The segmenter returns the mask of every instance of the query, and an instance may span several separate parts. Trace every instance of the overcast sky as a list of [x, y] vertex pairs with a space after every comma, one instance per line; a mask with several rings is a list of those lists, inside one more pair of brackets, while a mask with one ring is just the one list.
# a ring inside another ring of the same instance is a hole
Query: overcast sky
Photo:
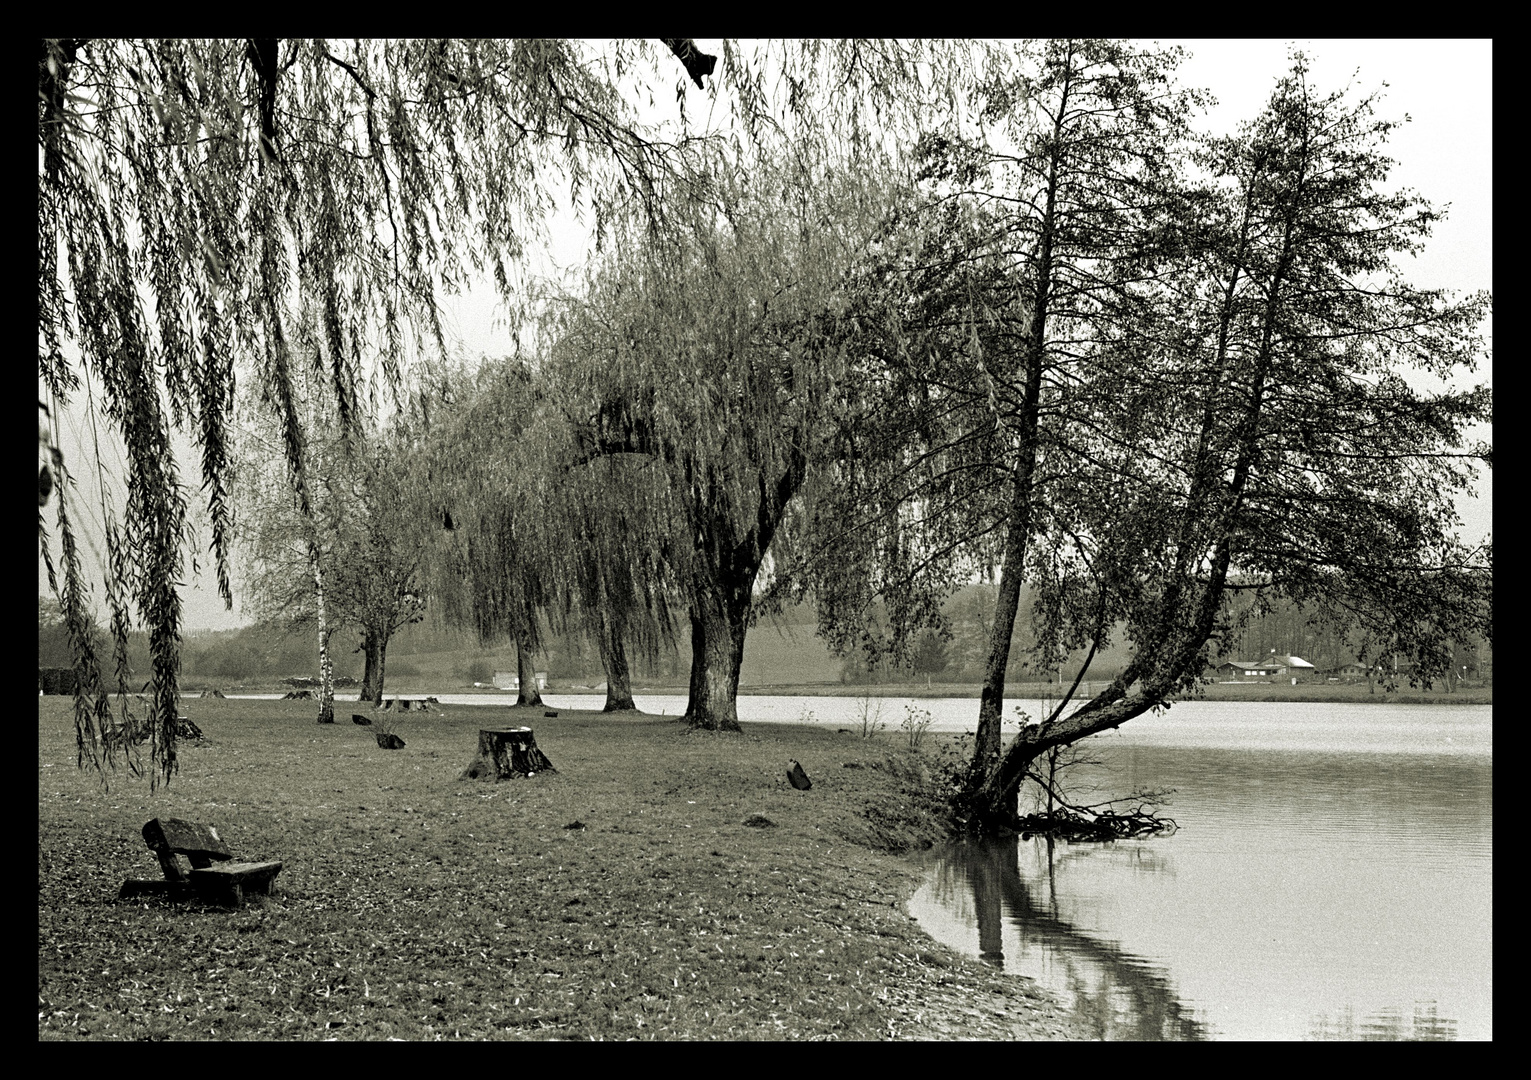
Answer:
[[[1464, 291], [1492, 288], [1492, 44], [1486, 40], [1261, 40], [1165, 40], [1185, 47], [1192, 57], [1179, 69], [1182, 85], [1206, 88], [1219, 101], [1200, 126], [1217, 133], [1231, 133], [1240, 121], [1256, 115], [1278, 77], [1289, 68], [1288, 49], [1296, 44], [1310, 55], [1312, 81], [1324, 91], [1350, 84], [1364, 94], [1386, 87], [1377, 111], [1382, 118], [1411, 118], [1390, 142], [1389, 153], [1399, 161], [1392, 179], [1450, 212], [1425, 251], [1405, 268], [1412, 284]], [[504, 355], [512, 350], [507, 333], [495, 324], [493, 301], [483, 294], [448, 302], [449, 325], [455, 327], [466, 355]], [[211, 575], [202, 572], [183, 592], [187, 629], [231, 627], [245, 622], [239, 611], [225, 612]], [[1480, 538], [1491, 530], [1491, 490], [1486, 476], [1479, 484], [1479, 498], [1461, 503], [1465, 537]], [[561, 252], [578, 251], [578, 241], [554, 238]], [[67, 454], [79, 430], [61, 432]], [[698, 39], [702, 50], [716, 53], [715, 42]], [[40, 593], [48, 591], [39, 560]], [[1492, 382], [1486, 370], [1480, 380]]]

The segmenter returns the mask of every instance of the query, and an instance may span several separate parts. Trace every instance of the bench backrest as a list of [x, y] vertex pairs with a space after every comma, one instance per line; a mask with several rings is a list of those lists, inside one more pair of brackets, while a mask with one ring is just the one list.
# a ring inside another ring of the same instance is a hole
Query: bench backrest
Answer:
[[143, 838], [158, 857], [167, 880], [174, 881], [186, 880], [187, 875], [176, 858], [183, 854], [195, 869], [209, 867], [213, 861], [231, 861], [233, 854], [214, 828], [179, 819], [152, 819], [143, 828]]

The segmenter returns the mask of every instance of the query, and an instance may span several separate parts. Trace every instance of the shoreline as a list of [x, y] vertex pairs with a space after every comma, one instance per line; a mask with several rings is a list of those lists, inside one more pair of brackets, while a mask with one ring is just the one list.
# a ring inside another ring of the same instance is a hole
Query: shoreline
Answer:
[[[1458, 688], [1455, 692], [1404, 687], [1369, 692], [1364, 683], [1282, 685], [1265, 682], [1209, 683], [1198, 695], [1173, 700], [1190, 701], [1386, 704], [1493, 705], [1493, 687]], [[739, 697], [791, 697], [980, 699], [981, 689], [977, 684], [961, 684], [849, 686], [838, 684], [768, 684], [740, 687]], [[444, 687], [426, 680], [402, 679], [385, 687], [385, 697], [440, 694], [481, 695], [490, 701], [514, 700], [515, 691], [465, 687]], [[1023, 683], [1007, 687], [1006, 700], [1056, 699], [1059, 694], [1057, 684]], [[215, 687], [226, 693], [282, 692], [291, 688], [277, 679], [232, 687]], [[585, 686], [549, 685], [542, 693], [558, 696], [577, 696], [604, 699], [605, 691]], [[690, 687], [683, 685], [647, 684], [632, 688], [635, 695], [687, 696]], [[186, 693], [215, 688], [211, 680], [193, 679], [181, 687]], [[1084, 700], [1084, 686], [1076, 696]]]

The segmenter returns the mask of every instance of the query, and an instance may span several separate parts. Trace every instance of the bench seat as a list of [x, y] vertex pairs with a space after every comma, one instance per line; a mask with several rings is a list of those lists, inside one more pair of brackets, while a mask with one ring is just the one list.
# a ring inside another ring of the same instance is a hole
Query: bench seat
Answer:
[[195, 899], [214, 904], [237, 906], [250, 896], [269, 895], [272, 883], [282, 867], [281, 861], [249, 862], [236, 861], [227, 845], [214, 828], [179, 819], [153, 819], [144, 826], [143, 838], [159, 860], [164, 876], [162, 881], [131, 880], [123, 882], [118, 898], [127, 899], [143, 896], [160, 896], [175, 899]]

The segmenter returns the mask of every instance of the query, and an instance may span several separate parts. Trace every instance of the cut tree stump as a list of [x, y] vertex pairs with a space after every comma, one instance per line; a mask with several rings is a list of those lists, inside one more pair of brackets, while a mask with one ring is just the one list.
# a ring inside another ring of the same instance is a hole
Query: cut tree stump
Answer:
[[490, 779], [499, 780], [528, 777], [544, 772], [557, 773], [550, 761], [536, 745], [533, 730], [528, 727], [498, 729], [481, 729], [479, 734], [478, 753], [458, 779]]

